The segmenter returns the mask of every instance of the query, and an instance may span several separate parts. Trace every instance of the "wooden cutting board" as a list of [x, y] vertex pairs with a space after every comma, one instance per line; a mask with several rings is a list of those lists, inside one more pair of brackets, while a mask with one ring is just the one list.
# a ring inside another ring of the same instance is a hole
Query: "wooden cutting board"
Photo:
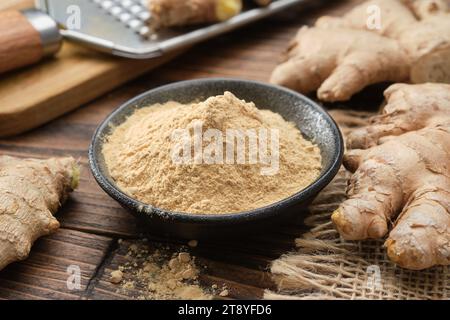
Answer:
[[[61, 51], [53, 58], [42, 61], [38, 64], [16, 71], [0, 75], [0, 136], [14, 135], [36, 127], [76, 108], [126, 82], [146, 72], [159, 66], [177, 55], [177, 52], [157, 59], [145, 60], [134, 60], [115, 57], [100, 53], [69, 43], [65, 42]], [[34, 6], [32, 0], [2, 0], [0, 4], [0, 10], [9, 9], [21, 9]]]

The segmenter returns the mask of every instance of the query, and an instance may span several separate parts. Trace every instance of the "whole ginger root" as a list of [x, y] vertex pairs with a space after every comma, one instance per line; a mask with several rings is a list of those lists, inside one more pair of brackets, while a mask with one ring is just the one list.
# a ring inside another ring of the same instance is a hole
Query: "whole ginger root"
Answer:
[[[381, 82], [407, 82], [418, 83], [435, 82], [450, 83], [450, 15], [447, 4], [442, 0], [370, 0], [357, 6], [342, 17], [322, 17], [317, 20], [314, 27], [302, 27], [288, 50], [287, 57], [273, 72], [270, 81], [304, 93], [310, 93], [317, 90], [318, 98], [325, 101], [345, 101], [368, 85]], [[369, 28], [369, 8], [378, 8], [380, 26]]]
[[44, 235], [48, 235], [59, 228], [59, 223], [53, 216], [72, 190], [76, 189], [79, 178], [79, 170], [75, 160], [71, 158], [52, 158], [47, 160], [27, 159], [22, 159], [6, 156], [0, 156], [0, 270], [12, 262], [25, 259], [28, 255], [35, 240]]
[[277, 84], [285, 86], [303, 93], [309, 93], [316, 90], [319, 98], [326, 101], [347, 100], [355, 93], [361, 90], [369, 84], [385, 81], [400, 82], [408, 80], [409, 67], [405, 62], [408, 58], [396, 41], [367, 31], [354, 29], [332, 29], [310, 28], [305, 26], [300, 29], [287, 54], [285, 61], [274, 70], [271, 77], [271, 82]]
[[385, 140], [408, 132], [418, 130], [427, 127], [433, 127], [446, 122], [450, 115], [450, 85], [442, 84], [427, 83], [418, 85], [394, 84], [385, 90], [384, 95], [388, 102], [384, 107], [380, 115], [371, 117], [369, 121], [369, 125], [353, 130], [346, 139], [347, 147], [351, 149], [367, 149], [380, 144]]
[[418, 19], [422, 19], [436, 15], [445, 14], [448, 10], [448, 5], [446, 0], [402, 0], [402, 2], [408, 6], [410, 10], [412, 10]]
[[332, 215], [332, 220], [343, 238], [350, 240], [360, 240], [383, 237], [388, 233], [389, 225], [394, 221], [392, 230], [385, 244], [390, 259], [402, 267], [410, 269], [419, 270], [438, 265], [450, 265], [450, 85], [442, 84], [429, 84], [415, 85], [397, 84], [388, 88], [385, 93], [387, 103], [382, 114], [369, 120], [370, 124], [354, 131], [347, 136], [348, 148], [359, 148], [348, 151], [344, 159], [344, 165], [355, 174], [350, 179], [347, 192], [348, 197]]
[[224, 21], [240, 13], [242, 9], [242, 0], [189, 0], [185, 1], [173, 0], [151, 0], [149, 3], [149, 7], [152, 17], [151, 24], [155, 29], [167, 27], [184, 26], [191, 25]]

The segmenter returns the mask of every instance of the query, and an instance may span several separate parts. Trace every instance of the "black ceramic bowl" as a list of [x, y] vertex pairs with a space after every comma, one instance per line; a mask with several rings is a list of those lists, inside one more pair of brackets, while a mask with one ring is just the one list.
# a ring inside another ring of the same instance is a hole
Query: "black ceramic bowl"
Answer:
[[[191, 239], [197, 239], [235, 235], [240, 235], [275, 227], [296, 218], [323, 188], [331, 181], [338, 171], [341, 164], [343, 153], [343, 142], [341, 134], [337, 126], [330, 116], [319, 105], [302, 95], [287, 89], [267, 84], [250, 81], [229, 79], [202, 79], [175, 83], [157, 88], [140, 95], [124, 104], [107, 117], [95, 132], [89, 151], [89, 160], [93, 175], [103, 190], [129, 210], [144, 223], [150, 232], [160, 235]], [[109, 135], [112, 127], [119, 125], [136, 109], [171, 100], [188, 103], [224, 93], [225, 90], [235, 94], [238, 98], [253, 102], [260, 108], [269, 109], [282, 115], [284, 119], [295, 123], [301, 130], [304, 136], [318, 145], [321, 151], [323, 168], [319, 177], [309, 186], [286, 199], [262, 208], [240, 213], [216, 215], [201, 215], [168, 211], [145, 204], [124, 194], [115, 184], [108, 172], [102, 152], [104, 137]]]

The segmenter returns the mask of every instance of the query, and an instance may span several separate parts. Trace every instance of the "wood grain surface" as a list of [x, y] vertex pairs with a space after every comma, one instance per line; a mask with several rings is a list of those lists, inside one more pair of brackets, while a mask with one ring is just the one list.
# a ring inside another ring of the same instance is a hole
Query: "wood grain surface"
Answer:
[[[176, 56], [179, 52], [170, 53], [161, 58], [146, 60], [131, 60], [100, 53], [80, 47], [65, 41], [61, 51], [51, 58], [45, 59], [34, 65], [24, 67], [19, 70], [0, 75], [0, 136], [8, 136], [17, 134], [36, 127], [60, 116], [82, 105], [164, 63]], [[7, 67], [13, 68], [37, 61], [43, 53], [39, 51], [40, 37], [23, 18], [19, 19], [15, 13], [11, 18], [9, 14], [0, 18], [0, 72]], [[25, 8], [33, 5], [27, 0], [15, 0], [0, 4], [0, 10], [8, 8]], [[20, 35], [18, 40], [10, 40]], [[19, 22], [14, 24], [12, 20]]]
[[[117, 287], [108, 281], [108, 273], [116, 268], [131, 243], [143, 237], [148, 238], [151, 246], [169, 244], [174, 251], [183, 244], [176, 240], [165, 240], [146, 234], [131, 216], [97, 186], [88, 168], [87, 161], [87, 149], [96, 126], [112, 111], [122, 103], [142, 92], [170, 82], [205, 77], [231, 77], [267, 81], [272, 70], [300, 26], [313, 22], [319, 16], [325, 14], [338, 14], [345, 11], [357, 1], [342, 1], [334, 3], [328, 2], [327, 7], [298, 8], [197, 46], [164, 66], [142, 76], [138, 79], [42, 127], [12, 138], [0, 139], [0, 153], [14, 156], [43, 158], [53, 156], [71, 155], [77, 158], [83, 168], [80, 185], [57, 215], [62, 227], [56, 234], [40, 239], [33, 248], [31, 256], [25, 261], [13, 264], [0, 273], [0, 299], [121, 299], [129, 297], [116, 293]], [[202, 274], [201, 281], [206, 287], [213, 283], [227, 285], [230, 289], [230, 298], [260, 298], [264, 289], [274, 287], [266, 270], [271, 260], [288, 251], [294, 244], [294, 239], [305, 230], [300, 222], [303, 214], [299, 211], [299, 221], [288, 226], [245, 239], [225, 239], [218, 241], [201, 242], [192, 252], [206, 268]], [[68, 290], [65, 282], [68, 276], [66, 270], [69, 265], [79, 265], [83, 276], [80, 290]], [[25, 89], [30, 79], [18, 77], [16, 86], [24, 86], [24, 100], [32, 92]], [[0, 104], [3, 109], [2, 92], [0, 88]], [[116, 81], [105, 76], [102, 81]]]
[[14, 10], [0, 11], [0, 73], [1, 73], [21, 67], [33, 64], [42, 59], [44, 53], [40, 35], [36, 29], [31, 24], [21, 12]]

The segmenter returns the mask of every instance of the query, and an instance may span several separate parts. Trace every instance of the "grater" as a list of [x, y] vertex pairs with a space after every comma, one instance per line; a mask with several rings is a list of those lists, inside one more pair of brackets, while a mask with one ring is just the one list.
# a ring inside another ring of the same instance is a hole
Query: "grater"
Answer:
[[[160, 56], [165, 53], [203, 41], [271, 15], [294, 5], [302, 3], [309, 0], [276, 0], [266, 7], [249, 8], [236, 16], [226, 21], [206, 26], [184, 28], [162, 29], [156, 33], [149, 28], [148, 24], [152, 18], [150, 13], [147, 9], [147, 2], [152, 0], [36, 0], [36, 8], [21, 13], [37, 33], [34, 34], [34, 43], [38, 35], [40, 39], [41, 49], [40, 54], [24, 62], [11, 64], [4, 63], [3, 69], [1, 59], [0, 62], [0, 72], [20, 66], [36, 62], [45, 56], [54, 54], [60, 47], [62, 38], [80, 43], [91, 48], [118, 56], [137, 59], [147, 59]], [[0, 30], [9, 24], [18, 24], [13, 20], [2, 19], [0, 15]], [[37, 48], [20, 48], [23, 52], [31, 52]], [[22, 37], [26, 36], [25, 30], [22, 30]], [[19, 51], [15, 50], [16, 56], [20, 55]], [[19, 38], [17, 31], [13, 36]], [[0, 48], [0, 60], [2, 57], [2, 53]], [[28, 31], [28, 37], [32, 33]]]

